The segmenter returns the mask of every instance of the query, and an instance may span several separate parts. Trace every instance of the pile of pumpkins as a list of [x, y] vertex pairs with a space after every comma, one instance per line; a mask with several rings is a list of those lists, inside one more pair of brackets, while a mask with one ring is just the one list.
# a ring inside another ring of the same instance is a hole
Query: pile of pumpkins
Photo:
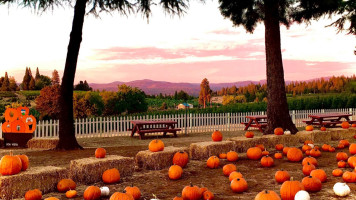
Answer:
[[36, 129], [36, 120], [35, 116], [29, 115], [29, 108], [27, 107], [18, 107], [16, 108], [8, 108], [6, 109], [4, 114], [5, 118], [5, 122], [2, 125], [2, 132], [7, 133], [33, 133]]

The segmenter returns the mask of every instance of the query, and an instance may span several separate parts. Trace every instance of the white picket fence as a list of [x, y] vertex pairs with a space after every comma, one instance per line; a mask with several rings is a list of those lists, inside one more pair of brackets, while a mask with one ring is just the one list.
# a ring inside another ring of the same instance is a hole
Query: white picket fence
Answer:
[[[131, 120], [170, 120], [177, 121], [176, 128], [182, 129], [176, 134], [184, 134], [204, 132], [211, 132], [215, 130], [228, 131], [234, 131], [243, 130], [245, 126], [240, 122], [247, 122], [246, 116], [253, 115], [265, 115], [267, 112], [245, 112], [243, 113], [207, 113], [195, 114], [191, 113], [185, 114], [163, 115], [155, 116], [148, 116], [112, 117], [104, 117], [80, 119], [75, 119], [75, 133], [77, 138], [88, 137], [101, 137], [124, 136], [128, 136], [131, 132], [127, 130], [132, 128]], [[293, 121], [297, 127], [301, 127], [305, 126], [304, 120], [311, 119], [307, 116], [310, 114], [325, 113], [346, 113], [354, 115], [350, 119], [356, 119], [356, 108], [346, 108], [342, 109], [329, 109], [307, 110], [295, 110], [289, 111]], [[34, 137], [43, 138], [58, 137], [58, 130], [59, 124], [58, 120], [50, 120], [48, 121], [39, 121], [37, 125]], [[2, 132], [0, 128], [0, 137], [2, 137]]]

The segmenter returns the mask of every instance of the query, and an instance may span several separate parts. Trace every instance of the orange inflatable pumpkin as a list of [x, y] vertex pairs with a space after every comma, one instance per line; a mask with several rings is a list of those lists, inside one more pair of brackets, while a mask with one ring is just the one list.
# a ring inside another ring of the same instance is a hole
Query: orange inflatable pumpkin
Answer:
[[7, 133], [7, 132], [11, 132], [11, 126], [9, 121], [5, 122], [2, 124], [2, 132]]
[[16, 133], [25, 133], [26, 129], [26, 125], [22, 120], [18, 119], [13, 121], [10, 124], [11, 128], [11, 132]]
[[17, 110], [19, 116], [29, 115], [29, 108], [27, 107], [19, 107], [15, 110]]
[[33, 133], [36, 129], [36, 118], [34, 116], [30, 115], [25, 115], [21, 117], [21, 120], [26, 124], [25, 131], [27, 133]]
[[7, 108], [4, 114], [5, 118], [5, 120], [11, 122], [15, 121], [19, 117], [17, 109], [13, 108]]

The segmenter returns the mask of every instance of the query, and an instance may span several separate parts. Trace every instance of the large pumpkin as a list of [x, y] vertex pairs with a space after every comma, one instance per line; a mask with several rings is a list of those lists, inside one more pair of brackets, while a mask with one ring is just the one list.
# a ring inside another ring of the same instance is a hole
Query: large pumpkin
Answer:
[[237, 193], [241, 193], [247, 190], [248, 189], [248, 185], [245, 179], [243, 178], [236, 178], [231, 181], [230, 186], [233, 192]]
[[182, 191], [182, 195], [183, 199], [188, 200], [199, 200], [202, 196], [200, 188], [197, 186], [193, 186], [192, 182], [191, 184], [190, 182], [190, 186], [185, 186]]
[[231, 172], [232, 173], [234, 171], [238, 170], [237, 169], [236, 165], [232, 164], [227, 164], [223, 166], [223, 173], [225, 176], [229, 176]]
[[266, 190], [262, 191], [256, 195], [255, 200], [281, 200], [281, 199], [277, 193], [271, 190]]
[[140, 189], [136, 186], [131, 185], [131, 187], [129, 186], [125, 188], [125, 190], [127, 194], [131, 194], [134, 199], [136, 200], [140, 199], [141, 195], [141, 193]]
[[218, 157], [214, 156], [211, 156], [207, 161], [207, 167], [210, 168], [215, 168], [219, 167], [219, 162], [220, 162]]
[[111, 183], [116, 183], [120, 181], [120, 174], [118, 169], [114, 168], [110, 169], [109, 169], [105, 171], [104, 172], [102, 176], [102, 179], [104, 183], [113, 184]]
[[252, 147], [248, 149], [247, 152], [247, 157], [252, 160], [259, 160], [262, 156], [262, 150], [258, 147]]
[[351, 145], [350, 143], [349, 150], [350, 154], [354, 155], [355, 153], [356, 155], [356, 143], [352, 143]]
[[222, 139], [223, 137], [221, 132], [217, 130], [215, 130], [212, 134], [212, 140], [215, 141], [222, 141]]
[[71, 179], [63, 179], [58, 182], [57, 187], [58, 192], [65, 192], [69, 190], [75, 190], [76, 188], [76, 183]]
[[22, 165], [22, 169], [20, 170], [25, 171], [29, 166], [29, 160], [27, 156], [23, 154], [21, 155], [15, 155], [20, 158]]
[[303, 165], [303, 167], [302, 171], [305, 176], [309, 176], [311, 172], [312, 171], [316, 169], [316, 167], [312, 164], [310, 164], [309, 162], [305, 165]]
[[238, 160], [238, 153], [234, 151], [231, 151], [227, 153], [227, 160], [231, 162], [234, 162]]
[[322, 187], [322, 183], [321, 183], [320, 179], [317, 178], [312, 176], [307, 176], [302, 179], [302, 183], [306, 191], [311, 192], [316, 192], [320, 191]]
[[112, 195], [109, 200], [134, 200], [133, 196], [132, 195], [125, 192], [116, 192], [113, 194]]
[[187, 153], [183, 151], [179, 151], [181, 152], [176, 152], [173, 157], [173, 164], [178, 165], [183, 168], [184, 167], [186, 166], [189, 161], [189, 158], [188, 153]]
[[290, 176], [288, 172], [283, 170], [279, 170], [281, 171], [277, 171], [275, 174], [275, 179], [277, 182], [278, 183], [282, 183], [286, 181], [289, 181], [290, 180]]
[[355, 183], [356, 181], [356, 173], [354, 172], [347, 171], [345, 172], [344, 172], [342, 176], [343, 180], [347, 183]]
[[17, 109], [13, 108], [8, 108], [5, 110], [4, 117], [5, 115], [5, 120], [10, 122], [10, 123], [14, 121], [20, 117], [18, 114], [18, 113]]
[[284, 134], [284, 130], [281, 128], [275, 128], [274, 130], [274, 134], [277, 135], [283, 135]]
[[171, 180], [175, 180], [180, 179], [183, 173], [183, 169], [178, 165], [173, 165], [169, 168], [168, 173], [169, 177]]
[[267, 155], [268, 156], [263, 156], [261, 159], [261, 166], [264, 167], [272, 167], [274, 165], [274, 161], [273, 158]]
[[291, 178], [291, 181], [285, 181], [282, 185], [280, 189], [281, 198], [284, 200], [294, 200], [294, 197], [297, 192], [301, 190], [304, 190], [304, 187], [301, 182], [297, 181], [293, 181], [293, 178]]
[[310, 149], [310, 156], [315, 157], [320, 157], [321, 155], [321, 151], [319, 149], [315, 148], [314, 147], [311, 151]]
[[32, 190], [30, 190], [25, 193], [25, 200], [41, 200], [42, 198], [42, 192], [40, 190], [36, 189]]
[[165, 150], [164, 149], [164, 144], [161, 140], [157, 139], [153, 140], [149, 143], [149, 150], [152, 152], [156, 152]]
[[352, 168], [355, 168], [356, 166], [356, 156], [350, 156], [347, 161], [348, 161], [348, 165]]
[[343, 175], [343, 171], [340, 169], [335, 169], [332, 171], [332, 175], [336, 177], [338, 177]]
[[88, 186], [84, 192], [83, 196], [84, 200], [95, 200], [100, 199], [101, 193], [101, 191], [99, 187], [95, 186], [89, 186], [89, 188]]
[[336, 155], [337, 162], [338, 161], [344, 160], [342, 161], [347, 161], [348, 157], [348, 155], [344, 152], [338, 152]]
[[0, 174], [3, 175], [12, 175], [16, 174], [20, 172], [22, 168], [22, 164], [21, 159], [17, 156], [13, 156], [12, 150], [11, 152], [10, 150], [10, 155], [6, 155], [1, 158], [0, 163]]
[[291, 148], [290, 148], [287, 153], [287, 157], [289, 161], [296, 162], [298, 162], [302, 160], [303, 158], [303, 154], [301, 150], [297, 148], [293, 148], [295, 147]]
[[103, 148], [97, 148], [95, 151], [95, 157], [98, 158], [105, 158], [106, 154], [106, 150]]
[[327, 178], [327, 176], [324, 170], [322, 169], [316, 169], [312, 171], [311, 170], [310, 176], [317, 177], [315, 178], [321, 179], [319, 180], [323, 183], [324, 182], [326, 182]]

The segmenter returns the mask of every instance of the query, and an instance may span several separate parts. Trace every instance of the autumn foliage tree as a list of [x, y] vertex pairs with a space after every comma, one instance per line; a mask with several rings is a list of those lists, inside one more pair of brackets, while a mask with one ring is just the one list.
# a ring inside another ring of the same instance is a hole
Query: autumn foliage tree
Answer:
[[10, 83], [7, 72], [5, 72], [5, 76], [2, 82], [1, 91], [10, 91]]
[[207, 79], [208, 78], [204, 78], [201, 83], [200, 87], [199, 100], [199, 104], [203, 106], [203, 108], [206, 108], [206, 104], [211, 101], [211, 96], [212, 90], [210, 89], [209, 82]]
[[44, 88], [40, 91], [40, 95], [36, 98], [36, 108], [41, 114], [40, 118], [47, 116], [53, 119], [58, 119], [59, 115], [59, 106], [60, 108], [59, 101], [59, 95], [60, 89], [58, 85], [53, 85], [55, 86], [48, 86]]
[[56, 86], [54, 85], [60, 85], [60, 81], [59, 74], [57, 70], [54, 70], [52, 73], [52, 77], [51, 82], [52, 80], [52, 85]]

